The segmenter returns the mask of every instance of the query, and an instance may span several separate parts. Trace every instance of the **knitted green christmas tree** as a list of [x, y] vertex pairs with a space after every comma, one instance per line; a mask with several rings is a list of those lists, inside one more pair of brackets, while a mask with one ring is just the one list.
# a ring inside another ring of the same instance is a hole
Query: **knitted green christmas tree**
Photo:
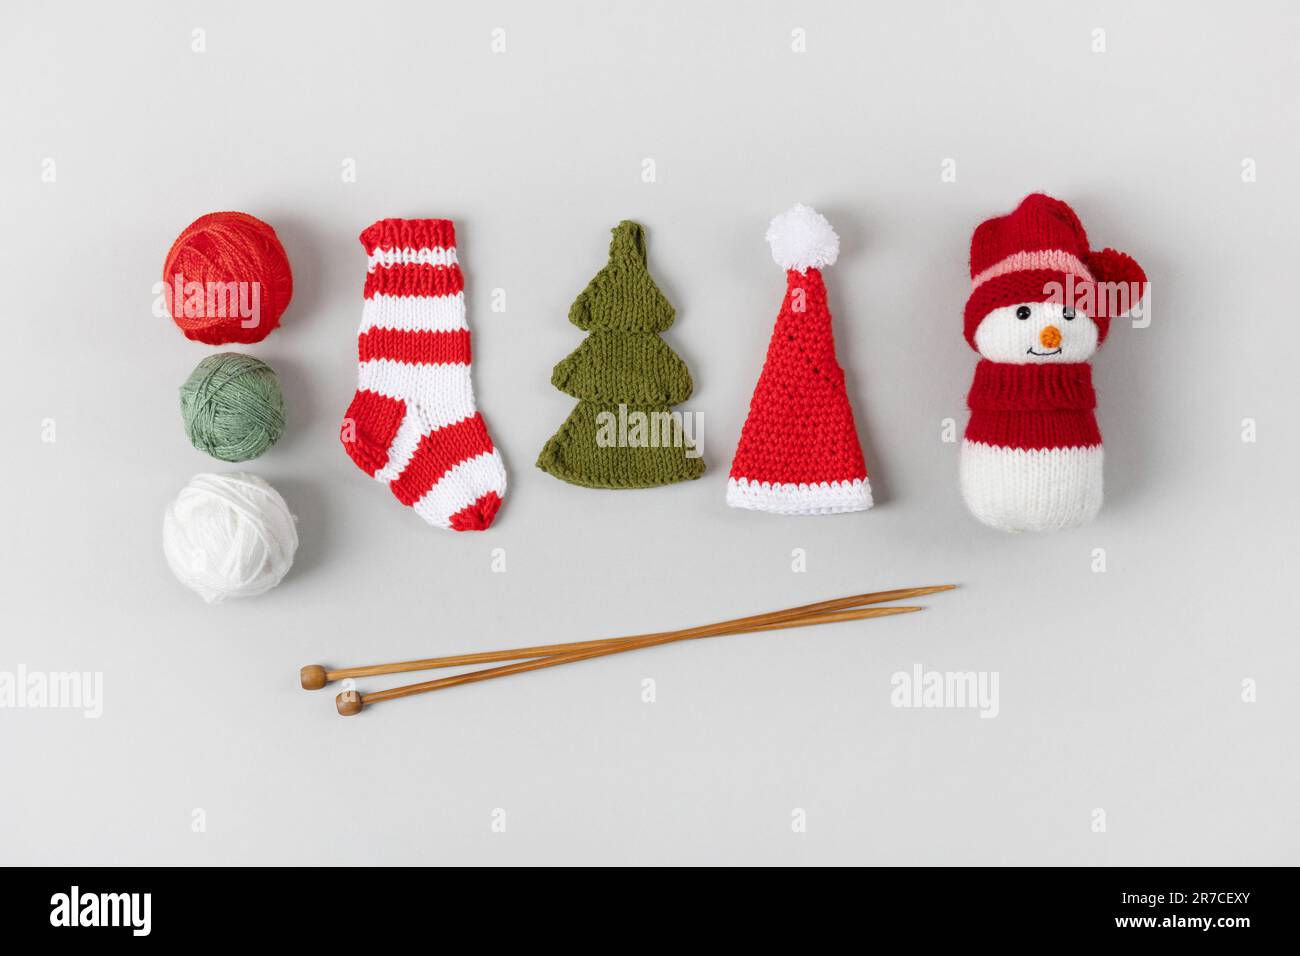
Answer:
[[580, 402], [542, 450], [536, 465], [559, 479], [582, 486], [604, 488], [643, 488], [699, 478], [705, 470], [704, 461], [688, 438], [682, 415], [671, 408], [687, 399], [692, 391], [692, 380], [685, 364], [658, 335], [673, 324], [675, 310], [655, 284], [647, 269], [645, 233], [639, 224], [625, 220], [613, 229], [608, 262], [572, 304], [568, 320], [590, 334], [575, 351], [554, 367], [551, 384]]

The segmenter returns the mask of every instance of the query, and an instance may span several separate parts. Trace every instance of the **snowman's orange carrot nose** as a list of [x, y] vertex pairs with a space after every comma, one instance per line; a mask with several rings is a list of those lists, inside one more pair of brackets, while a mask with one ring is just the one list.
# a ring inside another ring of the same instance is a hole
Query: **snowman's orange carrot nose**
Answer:
[[1055, 325], [1047, 325], [1040, 333], [1040, 342], [1044, 348], [1054, 349], [1060, 346], [1062, 338], [1060, 330]]

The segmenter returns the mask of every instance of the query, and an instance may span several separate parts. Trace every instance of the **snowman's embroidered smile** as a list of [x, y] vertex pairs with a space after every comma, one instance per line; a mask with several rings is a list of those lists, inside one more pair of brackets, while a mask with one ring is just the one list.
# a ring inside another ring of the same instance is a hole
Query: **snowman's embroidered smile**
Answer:
[[1039, 352], [1034, 350], [1032, 346], [1027, 350], [1027, 354], [1043, 357], [1047, 357], [1057, 355], [1062, 353], [1063, 349], [1062, 347], [1057, 347], [1054, 351], [1046, 352]]

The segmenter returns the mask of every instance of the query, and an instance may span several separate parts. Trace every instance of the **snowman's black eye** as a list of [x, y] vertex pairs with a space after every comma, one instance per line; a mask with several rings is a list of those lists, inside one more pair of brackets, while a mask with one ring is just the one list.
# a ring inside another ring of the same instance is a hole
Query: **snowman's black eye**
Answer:
[[1030, 307], [1022, 305], [1016, 311], [1017, 318], [1021, 320], [1027, 320], [1031, 314]]
[[1076, 314], [1073, 308], [1067, 307], [1063, 309], [1063, 318], [1067, 321], [1072, 321], [1075, 317]]

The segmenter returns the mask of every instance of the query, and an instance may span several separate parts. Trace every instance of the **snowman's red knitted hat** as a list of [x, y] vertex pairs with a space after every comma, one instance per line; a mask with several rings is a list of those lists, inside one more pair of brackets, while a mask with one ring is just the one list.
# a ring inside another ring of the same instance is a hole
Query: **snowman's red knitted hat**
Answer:
[[1063, 201], [1038, 193], [1027, 196], [1012, 213], [987, 220], [978, 226], [971, 240], [970, 263], [972, 290], [964, 312], [965, 339], [975, 348], [974, 336], [981, 320], [996, 308], [1025, 303], [1058, 301], [1077, 306], [1097, 322], [1101, 341], [1107, 336], [1110, 320], [1136, 306], [1147, 278], [1133, 258], [1111, 249], [1090, 251], [1085, 229], [1073, 209]]
[[842, 370], [837, 362], [826, 292], [820, 269], [837, 261], [840, 240], [826, 219], [808, 206], [798, 205], [773, 220], [766, 235], [777, 263], [787, 270], [787, 289], [730, 472], [726, 502], [734, 507], [785, 514], [827, 514], [864, 510], [872, 505], [870, 486]]

